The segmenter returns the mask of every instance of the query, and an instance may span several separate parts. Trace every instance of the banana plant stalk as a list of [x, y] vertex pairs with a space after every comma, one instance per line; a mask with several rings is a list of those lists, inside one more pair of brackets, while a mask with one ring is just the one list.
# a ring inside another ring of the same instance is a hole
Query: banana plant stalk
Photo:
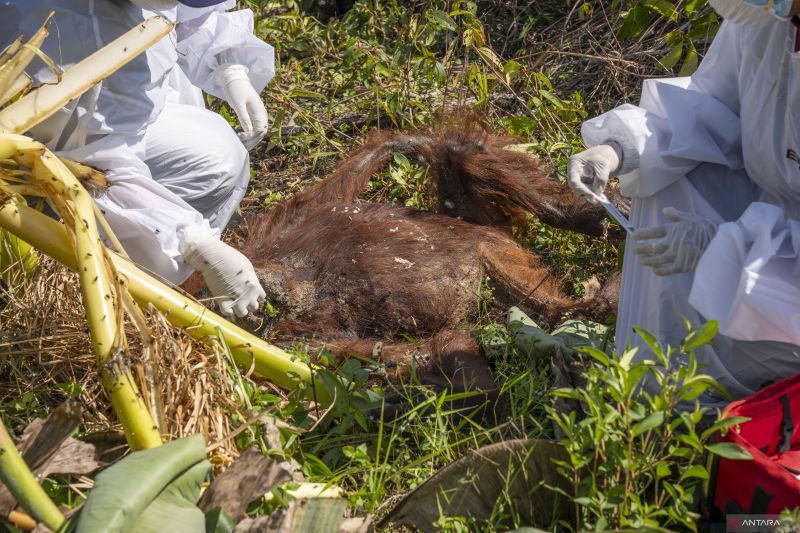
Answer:
[[93, 200], [67, 167], [40, 143], [20, 135], [0, 134], [0, 160], [11, 160], [31, 170], [29, 181], [47, 195], [69, 231], [64, 233], [64, 243], [72, 248], [77, 266], [90, 334], [102, 381], [112, 400], [113, 405], [133, 449], [144, 449], [160, 445], [161, 439], [156, 426], [124, 362], [125, 342], [121, 325], [123, 315], [115, 270], [100, 237], [95, 221]]
[[0, 418], [0, 479], [6, 486], [25, 511], [53, 531], [57, 531], [62, 525], [64, 521], [64, 517], [37, 480], [14, 445], [13, 441]]
[[[257, 374], [286, 389], [292, 389], [304, 382], [310, 385], [309, 396], [321, 403], [329, 403], [331, 398], [323, 384], [314, 378], [313, 368], [292, 358], [289, 354], [231, 323], [194, 300], [165, 285], [140, 269], [130, 261], [113, 253], [109, 252], [122, 284], [126, 286], [136, 301], [143, 306], [150, 304], [162, 312], [170, 323], [185, 330], [190, 335], [204, 342], [222, 341], [228, 345], [237, 364], [245, 368], [253, 367]], [[0, 226], [71, 269], [78, 270], [78, 262], [70, 246], [67, 231], [64, 226], [17, 200], [10, 198], [0, 206]]]
[[3, 55], [4, 60], [0, 66], [0, 96], [5, 102], [15, 95], [14, 91], [14, 87], [18, 85], [20, 78], [24, 78], [24, 70], [33, 59], [38, 55], [40, 46], [45, 40], [49, 34], [48, 27], [53, 16], [52, 12], [49, 17], [45, 20], [42, 26], [30, 39], [27, 43], [23, 44], [20, 39], [12, 43]]
[[29, 170], [29, 179], [23, 180], [13, 173], [4, 172], [0, 187], [6, 192], [33, 194], [48, 197], [69, 231], [63, 232], [64, 244], [70, 248], [75, 259], [92, 340], [102, 383], [108, 392], [132, 449], [150, 448], [161, 444], [160, 434], [124, 360], [127, 345], [122, 326], [124, 315], [120, 298], [121, 289], [114, 267], [100, 238], [95, 219], [93, 201], [67, 166], [39, 143], [19, 135], [45, 120], [65, 104], [126, 64], [171, 31], [172, 25], [162, 18], [149, 19], [63, 73], [39, 50], [47, 35], [51, 15], [40, 30], [24, 45], [19, 38], [0, 55], [0, 98], [5, 103], [28, 84], [23, 71], [36, 55], [52, 67], [56, 76], [53, 83], [45, 84], [23, 96], [0, 111], [0, 160], [11, 161]]
[[[57, 83], [47, 83], [31, 91], [15, 102], [0, 110], [0, 132], [22, 134], [52, 115], [66, 103], [84, 92], [129, 62], [171, 31], [172, 25], [163, 18], [153, 17], [140, 24], [58, 76]], [[0, 87], [9, 86], [18, 82], [16, 78], [5, 80], [0, 66]], [[9, 75], [19, 74], [16, 69], [9, 69]]]

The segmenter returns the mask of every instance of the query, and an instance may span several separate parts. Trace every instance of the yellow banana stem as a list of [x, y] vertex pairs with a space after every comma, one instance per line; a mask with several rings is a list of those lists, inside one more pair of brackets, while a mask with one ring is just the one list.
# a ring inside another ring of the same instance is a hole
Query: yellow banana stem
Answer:
[[100, 365], [107, 363], [117, 344], [119, 333], [114, 319], [117, 313], [116, 304], [117, 297], [112, 288], [113, 279], [109, 279], [101, 240], [94, 219], [94, 210], [92, 200], [77, 180], [60, 161], [48, 151], [41, 154], [35, 161], [33, 171], [34, 181], [53, 187], [61, 198], [71, 201], [74, 211], [72, 221], [65, 220], [66, 223], [73, 222], [75, 231], [75, 249], [78, 259], [78, 271], [95, 353], [98, 355]]
[[0, 420], [0, 479], [6, 486], [14, 497], [27, 512], [50, 529], [56, 532], [64, 522], [64, 517], [39, 483], [17, 450], [1, 419]]
[[101, 369], [101, 380], [103, 385], [109, 393], [115, 413], [124, 429], [125, 435], [129, 445], [134, 451], [152, 448], [162, 445], [162, 441], [157, 427], [139, 392], [127, 366], [112, 360]]
[[24, 39], [22, 35], [20, 35], [0, 53], [0, 65], [2, 65], [9, 61], [19, 50], [22, 46]]
[[4, 63], [0, 67], [0, 95], [6, 95], [13, 86], [23, 74], [24, 70], [37, 54], [36, 52], [48, 35], [48, 26], [53, 16], [52, 12], [47, 18], [42, 27], [33, 35], [29, 41], [17, 49], [11, 57]]
[[[211, 342], [219, 336], [217, 331], [221, 331], [222, 339], [229, 346], [237, 364], [246, 368], [252, 366], [259, 375], [286, 389], [295, 388], [301, 381], [312, 385], [308, 395], [322, 403], [329, 403], [331, 399], [322, 383], [314, 380], [312, 368], [305, 364], [295, 360], [287, 353], [231, 323], [192, 299], [183, 295], [142, 271], [131, 262], [109, 252], [119, 275], [125, 282], [132, 295], [140, 305], [151, 304], [164, 313], [168, 321], [176, 326], [186, 328], [187, 333], [204, 342]], [[0, 227], [6, 229], [73, 270], [77, 270], [77, 261], [70, 246], [66, 230], [62, 225], [33, 209], [19, 203], [11, 201], [0, 207]]]
[[32, 82], [31, 78], [24, 73], [13, 82], [11, 84], [4, 94], [0, 95], [0, 106], [5, 104], [19, 94], [26, 90], [31, 86]]
[[66, 224], [73, 230], [70, 234], [63, 226], [64, 243], [73, 248], [92, 342], [102, 380], [108, 391], [131, 447], [136, 450], [161, 445], [160, 435], [133, 381], [121, 361], [111, 359], [124, 351], [121, 333], [121, 307], [113, 286], [116, 282], [116, 273], [101, 240], [95, 221], [93, 201], [80, 183], [60, 160], [39, 143], [19, 135], [0, 135], [0, 159], [14, 158], [25, 161], [31, 167], [31, 183], [39, 186], [51, 199], [55, 208]]
[[[17, 276], [21, 273], [27, 276], [31, 276], [35, 270], [38, 263], [38, 253], [27, 243], [6, 231], [0, 230], [0, 278], [10, 285]], [[21, 290], [19, 296], [22, 296]]]
[[[23, 133], [49, 117], [69, 101], [81, 94], [134, 58], [171, 31], [172, 25], [163, 18], [153, 17], [140, 24], [106, 46], [91, 55], [63, 73], [58, 82], [45, 84], [30, 92], [12, 104], [0, 111], [0, 132], [13, 133]], [[7, 87], [0, 90], [0, 94], [6, 94]], [[0, 88], [4, 79], [0, 76]], [[19, 54], [25, 53], [24, 48]]]

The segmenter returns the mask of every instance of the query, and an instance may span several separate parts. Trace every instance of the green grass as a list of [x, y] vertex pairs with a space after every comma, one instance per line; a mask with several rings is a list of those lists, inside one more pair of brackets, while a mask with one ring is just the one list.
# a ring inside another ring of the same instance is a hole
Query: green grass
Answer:
[[[636, 95], [641, 78], [617, 73], [613, 64], [594, 61], [568, 55], [542, 58], [538, 55], [552, 47], [547, 39], [559, 37], [558, 24], [586, 34], [604, 6], [602, 2], [587, 2], [571, 13], [572, 2], [549, 0], [534, 3], [500, 2], [361, 0], [344, 18], [321, 21], [311, 2], [249, 2], [258, 13], [257, 33], [277, 48], [280, 73], [266, 94], [273, 122], [272, 135], [254, 179], [252, 194], [258, 208], [293, 190], [325, 175], [350, 147], [359, 143], [371, 128], [423, 129], [440, 127], [453, 114], [468, 111], [479, 116], [498, 134], [508, 135], [564, 178], [568, 156], [583, 148], [578, 132], [581, 121]], [[482, 313], [477, 335], [491, 361], [510, 417], [496, 427], [449, 411], [445, 396], [423, 391], [410, 410], [391, 423], [381, 423], [380, 411], [361, 416], [355, 401], [341, 407], [303, 436], [285, 434], [288, 453], [298, 460], [311, 481], [336, 482], [346, 488], [355, 511], [382, 514], [398, 497], [419, 484], [445, 464], [482, 445], [516, 437], [548, 438], [553, 436], [553, 421], [548, 415], [554, 379], [547, 364], [533, 365], [512, 347], [505, 327]], [[662, 75], [673, 69], [691, 70], [695, 50], [702, 49], [714, 29], [703, 2], [686, 2], [682, 12], [670, 12], [663, 3], [613, 2], [607, 35], [621, 30], [632, 44], [622, 45], [623, 53], [637, 54], [645, 44], [652, 44], [669, 62], [641, 64], [642, 73]], [[553, 229], [532, 220], [529, 227], [519, 229], [518, 239], [543, 257], [573, 296], [582, 294], [582, 283], [594, 276], [604, 278], [619, 267], [615, 243]], [[422, 209], [431, 207], [426, 186], [427, 171], [399, 156], [390, 167], [372, 182], [364, 198], [373, 201], [394, 202]], [[495, 523], [478, 524], [459, 517], [443, 517], [440, 526], [446, 530], [494, 530]], [[301, 426], [315, 425], [303, 412], [283, 409], [282, 416]], [[598, 76], [604, 81], [617, 79], [598, 94]], [[352, 375], [360, 370], [354, 367], [344, 372]]]

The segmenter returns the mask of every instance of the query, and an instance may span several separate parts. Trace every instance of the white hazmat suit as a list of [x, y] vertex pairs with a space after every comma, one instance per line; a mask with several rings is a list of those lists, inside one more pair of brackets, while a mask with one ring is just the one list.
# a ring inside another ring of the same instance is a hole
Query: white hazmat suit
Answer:
[[[699, 361], [736, 399], [752, 393], [768, 382], [800, 372], [800, 160], [800, 54], [795, 51], [798, 30], [788, 21], [752, 12], [752, 25], [725, 21], [697, 72], [692, 77], [645, 81], [640, 105], [624, 105], [586, 122], [581, 130], [588, 147], [610, 144], [621, 149], [620, 187], [623, 194], [632, 198], [631, 222], [636, 229], [654, 228], [677, 219], [702, 222], [703, 244], [689, 263], [696, 271], [662, 276], [638, 262], [634, 254], [635, 241], [629, 236], [626, 246], [617, 327], [617, 348], [622, 350], [628, 342], [639, 347], [639, 358], [650, 357], [644, 342], [632, 331], [635, 325], [675, 347], [686, 334], [682, 316], [696, 326], [706, 320], [719, 320], [721, 336], [698, 352]], [[700, 398], [706, 405], [722, 407], [727, 401], [713, 392]], [[587, 194], [579, 185], [575, 190]]]
[[[32, 35], [52, 10], [56, 14], [43, 51], [64, 69], [81, 60], [146, 19], [157, 14], [179, 23], [172, 33], [39, 126], [31, 134], [61, 155], [106, 170], [110, 186], [95, 199], [130, 256], [138, 263], [172, 282], [182, 283], [195, 268], [186, 262], [187, 241], [193, 239], [217, 240], [245, 193], [250, 171], [248, 151], [224, 118], [204, 108], [203, 91], [225, 99], [225, 67], [232, 67], [235, 75], [248, 77], [256, 96], [274, 76], [274, 49], [253, 35], [253, 14], [248, 10], [228, 12], [236, 3], [232, 0], [205, 9], [179, 5], [153, 12], [125, 0], [0, 0], [0, 38], [9, 41], [21, 34]], [[37, 60], [29, 70], [36, 84], [54, 80], [52, 69]], [[138, 0], [138, 4], [165, 7], [176, 3]]]

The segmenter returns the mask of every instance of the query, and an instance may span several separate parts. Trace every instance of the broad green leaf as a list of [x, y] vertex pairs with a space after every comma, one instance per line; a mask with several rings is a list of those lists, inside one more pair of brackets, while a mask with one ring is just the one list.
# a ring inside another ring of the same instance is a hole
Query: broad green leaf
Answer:
[[700, 8], [702, 8], [705, 3], [705, 0], [687, 0], [684, 5], [684, 13], [686, 16], [690, 16], [696, 12]]
[[504, 64], [503, 68], [503, 72], [506, 82], [510, 84], [515, 76], [517, 74], [522, 71], [522, 67], [520, 63], [510, 60]]
[[678, 22], [679, 14], [675, 6], [673, 3], [666, 0], [645, 0], [644, 5], [653, 11], [666, 18], [674, 22]]
[[683, 56], [683, 43], [673, 46], [668, 53], [663, 56], [660, 61], [663, 66], [668, 69], [671, 69], [675, 67]]
[[752, 455], [746, 450], [740, 446], [734, 443], [725, 442], [712, 445], [707, 445], [705, 449], [714, 454], [728, 459], [737, 460], [752, 460]]
[[689, 333], [685, 339], [681, 342], [681, 347], [684, 352], [688, 352], [693, 351], [710, 342], [718, 333], [718, 322], [713, 320], [705, 323], [697, 329]]
[[218, 507], [205, 514], [205, 533], [231, 533], [234, 531], [236, 524], [226, 512], [222, 508]]
[[610, 360], [607, 354], [595, 348], [589, 347], [578, 347], [577, 350], [590, 356], [606, 367], [610, 366]]
[[546, 153], [551, 154], [557, 150], [564, 149], [570, 149], [571, 147], [572, 146], [567, 143], [563, 142], [553, 142], [548, 148]]
[[688, 469], [680, 476], [684, 479], [694, 478], [705, 479], [709, 479], [709, 474], [705, 467], [701, 465], [694, 465]]
[[619, 361], [619, 365], [626, 371], [630, 370], [632, 361], [637, 352], [636, 350], [629, 350], [624, 352]]
[[652, 334], [641, 328], [635, 326], [634, 330], [644, 341], [648, 346], [659, 358], [663, 356], [663, 352], [660, 345], [657, 340]]
[[395, 152], [393, 155], [394, 162], [400, 166], [404, 168], [410, 168], [411, 164], [410, 160], [403, 154], [399, 152]]
[[165, 531], [173, 533], [184, 532], [191, 533], [204, 531], [206, 526], [205, 514], [197, 505], [201, 486], [210, 471], [210, 464], [206, 461], [201, 461], [174, 480], [155, 498], [133, 524], [130, 530], [139, 533], [159, 533]]
[[512, 440], [498, 443], [468, 452], [454, 462], [441, 469], [404, 498], [383, 520], [383, 524], [394, 523], [429, 531], [442, 514], [449, 516], [468, 516], [479, 521], [488, 520], [496, 514], [495, 502], [500, 498], [515, 508], [521, 524], [551, 524], [560, 519], [565, 526], [576, 526], [575, 508], [570, 499], [559, 494], [574, 494], [571, 482], [561, 474], [555, 462], [570, 463], [570, 455], [562, 444], [541, 440]]
[[632, 432], [633, 436], [638, 436], [663, 424], [665, 419], [665, 415], [663, 411], [659, 411], [651, 414], [643, 420], [632, 427]]
[[694, 46], [692, 45], [687, 52], [686, 57], [680, 71], [679, 72], [679, 76], [688, 76], [694, 73], [697, 69], [699, 65], [699, 60], [697, 52]]
[[110, 533], [128, 531], [147, 508], [172, 482], [200, 464], [208, 465], [205, 455], [205, 444], [202, 436], [196, 435], [174, 441], [152, 449], [133, 453], [96, 476], [94, 487], [80, 513], [75, 533]]
[[646, 7], [640, 5], [636, 5], [629, 10], [624, 16], [624, 21], [618, 32], [618, 36], [621, 40], [634, 39], [640, 36], [645, 30], [650, 19], [651, 13]]
[[751, 420], [749, 417], [735, 416], [719, 420], [702, 432], [701, 436], [704, 440], [717, 432], [735, 425], [739, 425]]

